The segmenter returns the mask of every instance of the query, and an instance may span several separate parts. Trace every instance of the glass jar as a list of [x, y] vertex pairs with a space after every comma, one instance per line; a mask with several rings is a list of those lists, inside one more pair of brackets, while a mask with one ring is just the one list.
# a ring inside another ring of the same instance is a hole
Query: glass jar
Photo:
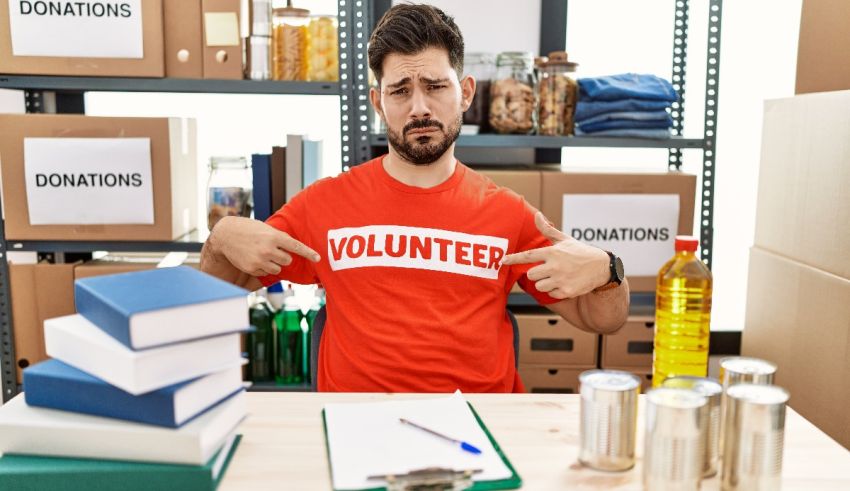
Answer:
[[575, 72], [577, 64], [569, 61], [567, 53], [562, 51], [550, 53], [547, 60], [540, 64], [540, 72], [538, 96], [538, 133], [542, 135], [557, 136], [571, 135], [574, 131], [574, 115], [577, 98], [577, 83], [571, 74]]
[[463, 124], [478, 126], [478, 133], [490, 132], [489, 123], [490, 89], [491, 81], [495, 76], [495, 57], [492, 53], [475, 52], [466, 54], [464, 60], [465, 72], [476, 80], [476, 90], [469, 109], [463, 115]]
[[339, 80], [338, 57], [338, 37], [337, 18], [332, 16], [321, 16], [317, 15], [310, 18], [307, 30], [306, 65], [306, 80], [311, 81], [335, 81]]
[[207, 203], [208, 225], [209, 231], [222, 218], [226, 216], [233, 216], [250, 217], [253, 206], [252, 191], [253, 184], [251, 167], [245, 157], [211, 157], [209, 167], [210, 173], [207, 186]]
[[489, 121], [494, 131], [498, 133], [530, 134], [536, 131], [536, 78], [534, 72], [532, 53], [524, 52], [503, 52], [498, 55], [496, 62], [496, 76], [491, 85], [491, 94]]
[[272, 37], [273, 53], [273, 79], [290, 81], [297, 80], [306, 80], [307, 66], [306, 51], [308, 34], [309, 10], [292, 7], [292, 1], [288, 0], [287, 7], [273, 9], [273, 33]]

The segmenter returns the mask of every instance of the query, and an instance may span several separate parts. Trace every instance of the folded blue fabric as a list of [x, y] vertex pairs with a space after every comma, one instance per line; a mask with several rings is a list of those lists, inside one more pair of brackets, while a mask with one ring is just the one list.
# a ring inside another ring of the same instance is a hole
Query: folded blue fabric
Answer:
[[576, 122], [580, 125], [587, 125], [605, 121], [616, 120], [651, 121], [672, 121], [670, 115], [664, 110], [659, 110], [655, 111], [636, 111], [614, 112], [600, 114], [590, 118]]
[[636, 99], [622, 99], [613, 101], [583, 101], [579, 100], [576, 105], [575, 113], [574, 117], [576, 122], [580, 122], [601, 114], [617, 112], [646, 111], [651, 111], [664, 110], [670, 106], [670, 102], [666, 101], [659, 101]]
[[579, 100], [608, 101], [631, 98], [638, 99], [674, 102], [678, 100], [678, 95], [668, 80], [649, 74], [641, 74], [628, 73], [616, 75], [581, 79], [577, 80], [580, 90]]
[[653, 139], [666, 139], [670, 137], [671, 133], [669, 129], [617, 129], [600, 131], [589, 134], [583, 132], [576, 127], [575, 132], [575, 136], [614, 137], [627, 137]]
[[588, 124], [577, 125], [580, 129], [586, 133], [590, 133], [607, 130], [618, 129], [664, 129], [672, 127], [673, 123], [671, 118], [668, 115], [667, 120], [653, 120], [647, 121], [625, 120], [617, 119]]

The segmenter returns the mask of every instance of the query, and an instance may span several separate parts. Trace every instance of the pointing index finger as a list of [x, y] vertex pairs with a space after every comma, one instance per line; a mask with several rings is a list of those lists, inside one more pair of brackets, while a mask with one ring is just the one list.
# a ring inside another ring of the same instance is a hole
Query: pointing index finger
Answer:
[[526, 264], [544, 262], [548, 255], [550, 247], [545, 247], [543, 248], [534, 249], [507, 255], [502, 261], [502, 265]]
[[303, 257], [311, 261], [316, 262], [320, 260], [319, 254], [301, 242], [293, 238], [287, 234], [282, 233], [278, 242], [278, 247]]

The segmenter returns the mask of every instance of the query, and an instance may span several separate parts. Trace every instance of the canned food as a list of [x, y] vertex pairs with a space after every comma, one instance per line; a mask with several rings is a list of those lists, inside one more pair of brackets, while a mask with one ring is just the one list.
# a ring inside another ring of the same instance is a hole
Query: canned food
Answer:
[[581, 409], [580, 444], [579, 462], [594, 469], [610, 471], [623, 471], [632, 468], [635, 462], [635, 450], [637, 407], [640, 388], [640, 378], [628, 372], [611, 370], [591, 370], [582, 373], [579, 378], [580, 382]]
[[722, 387], [716, 379], [710, 378], [690, 376], [675, 376], [667, 379], [662, 383], [662, 387], [689, 389], [699, 393], [707, 399], [707, 414], [708, 420], [706, 424], [704, 439], [705, 445], [703, 467], [703, 477], [711, 477], [717, 473], [719, 452], [719, 445], [721, 418], [721, 405]]
[[773, 383], [775, 373], [777, 369], [776, 365], [768, 361], [756, 358], [744, 357], [728, 357], [720, 360], [720, 381], [723, 387], [727, 388], [738, 383], [764, 384], [769, 385]]
[[646, 417], [643, 480], [645, 490], [654, 491], [698, 491], [703, 474], [704, 452], [705, 445], [704, 440], [708, 416], [707, 398], [694, 390], [678, 388], [663, 387], [648, 391], [646, 398]]
[[780, 489], [783, 448], [784, 444], [785, 409], [789, 395], [787, 391], [780, 387], [771, 385], [740, 384], [727, 388], [727, 405], [722, 468], [722, 490], [727, 491], [772, 491]]

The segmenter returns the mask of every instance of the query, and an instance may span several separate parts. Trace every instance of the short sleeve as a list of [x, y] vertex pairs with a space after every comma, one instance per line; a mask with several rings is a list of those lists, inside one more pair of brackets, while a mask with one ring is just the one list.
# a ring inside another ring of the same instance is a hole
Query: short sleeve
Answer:
[[[522, 226], [517, 241], [515, 253], [545, 247], [552, 245], [550, 241], [538, 230], [534, 222], [534, 218], [537, 211], [523, 199]], [[522, 289], [533, 297], [539, 304], [544, 305], [556, 303], [561, 300], [550, 296], [546, 293], [537, 290], [534, 282], [528, 279], [527, 274], [528, 270], [542, 263], [532, 263], [530, 264], [517, 264], [511, 266], [510, 285], [515, 281], [519, 284]]]
[[[308, 213], [309, 209], [309, 187], [298, 194], [289, 202], [267, 219], [265, 223], [277, 229], [286, 233], [314, 250], [320, 251], [312, 242], [306, 226], [309, 221]], [[283, 267], [278, 275], [269, 275], [258, 278], [265, 287], [281, 281], [303, 284], [312, 284], [320, 282], [313, 263], [302, 256], [290, 253], [293, 259], [292, 263]]]

